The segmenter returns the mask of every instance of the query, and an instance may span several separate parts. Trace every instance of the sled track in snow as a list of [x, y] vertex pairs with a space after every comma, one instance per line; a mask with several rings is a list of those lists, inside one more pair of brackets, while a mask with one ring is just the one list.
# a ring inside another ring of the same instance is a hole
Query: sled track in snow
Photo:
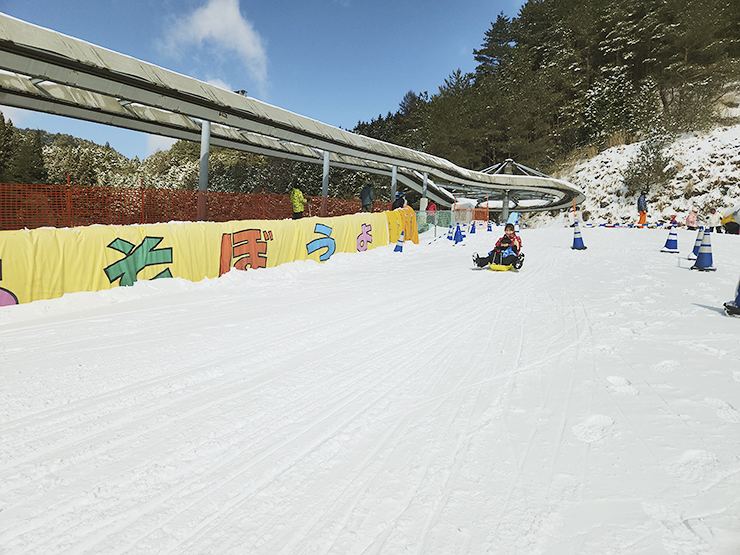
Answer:
[[[615, 235], [583, 233], [590, 249], [576, 252], [555, 241], [557, 233], [523, 232], [527, 259], [521, 272], [471, 271], [470, 255], [489, 246], [493, 234], [461, 244], [406, 245], [402, 254], [380, 249], [357, 256], [339, 256], [326, 265], [295, 264], [260, 272], [233, 273], [204, 284], [139, 284], [128, 291], [81, 295], [78, 300], [119, 299], [90, 308], [0, 324], [0, 365], [7, 370], [0, 398], [0, 542], [10, 555], [69, 550], [79, 553], [211, 553], [302, 554], [411, 552], [416, 554], [576, 552], [618, 550], [637, 553], [730, 551], [740, 473], [731, 449], [740, 399], [732, 396], [739, 379], [727, 367], [737, 360], [736, 334], [717, 326], [715, 313], [676, 296], [710, 288], [694, 274], [647, 252], [632, 267], [631, 243], [607, 256], [599, 254]], [[692, 335], [696, 322], [713, 322], [712, 334]], [[734, 287], [734, 280], [717, 272], [717, 289]], [[670, 327], [691, 315], [691, 326]], [[679, 510], [693, 532], [676, 519]], [[663, 303], [668, 317], [652, 308]]]

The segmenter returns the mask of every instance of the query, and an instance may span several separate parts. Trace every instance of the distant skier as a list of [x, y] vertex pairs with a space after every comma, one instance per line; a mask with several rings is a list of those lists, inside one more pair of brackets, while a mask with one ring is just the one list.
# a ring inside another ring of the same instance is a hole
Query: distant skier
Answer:
[[493, 250], [485, 257], [479, 257], [477, 253], [473, 253], [473, 261], [476, 266], [481, 268], [491, 264], [499, 266], [511, 266], [515, 269], [520, 269], [523, 263], [524, 255], [521, 251], [522, 249], [522, 242], [520, 237], [516, 234], [514, 224], [508, 223], [505, 227], [505, 234], [497, 242]]

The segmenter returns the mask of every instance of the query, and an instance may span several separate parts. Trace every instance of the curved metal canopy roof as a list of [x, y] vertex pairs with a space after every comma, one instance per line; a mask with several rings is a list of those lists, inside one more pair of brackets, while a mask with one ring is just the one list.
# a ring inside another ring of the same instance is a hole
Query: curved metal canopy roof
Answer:
[[581, 203], [585, 197], [572, 184], [534, 172], [486, 173], [462, 168], [442, 158], [349, 132], [98, 46], [0, 14], [0, 81], [0, 104], [61, 115], [179, 139], [199, 141], [202, 121], [211, 122], [211, 143], [218, 146], [313, 163], [323, 163], [323, 151], [329, 152], [331, 165], [390, 176], [395, 166], [399, 181], [421, 192], [423, 174], [427, 173], [427, 196], [445, 205], [453, 203], [455, 190], [469, 197], [487, 194], [489, 199], [513, 199], [519, 211], [538, 211], [568, 208], [572, 202]]

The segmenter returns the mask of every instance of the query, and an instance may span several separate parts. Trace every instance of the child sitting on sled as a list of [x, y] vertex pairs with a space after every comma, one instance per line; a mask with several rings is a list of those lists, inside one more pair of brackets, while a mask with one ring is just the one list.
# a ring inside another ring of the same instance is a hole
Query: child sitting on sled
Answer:
[[485, 257], [479, 257], [476, 252], [473, 255], [473, 261], [477, 267], [484, 267], [489, 264], [507, 266], [512, 265], [516, 269], [520, 269], [523, 263], [524, 255], [521, 251], [522, 247], [522, 243], [520, 237], [516, 234], [514, 224], [507, 223], [505, 227], [505, 234], [497, 242], [493, 250]]

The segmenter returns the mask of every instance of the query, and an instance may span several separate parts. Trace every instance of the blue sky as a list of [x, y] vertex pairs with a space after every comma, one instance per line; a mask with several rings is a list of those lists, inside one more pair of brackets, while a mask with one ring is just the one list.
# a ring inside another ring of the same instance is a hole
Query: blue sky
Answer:
[[[465, 72], [473, 71], [476, 65], [472, 51], [481, 46], [486, 31], [500, 12], [516, 17], [522, 0], [463, 0], [459, 2], [432, 0], [159, 0], [0, 0], [0, 12], [232, 90], [245, 89], [251, 97], [344, 129], [352, 129], [356, 124], [396, 110], [407, 91], [436, 93], [444, 80], [458, 68]], [[169, 141], [148, 135], [64, 118], [1, 107], [5, 117], [21, 128], [40, 128], [52, 132], [67, 133], [111, 146], [128, 157], [146, 157], [161, 148], [168, 149]]]

